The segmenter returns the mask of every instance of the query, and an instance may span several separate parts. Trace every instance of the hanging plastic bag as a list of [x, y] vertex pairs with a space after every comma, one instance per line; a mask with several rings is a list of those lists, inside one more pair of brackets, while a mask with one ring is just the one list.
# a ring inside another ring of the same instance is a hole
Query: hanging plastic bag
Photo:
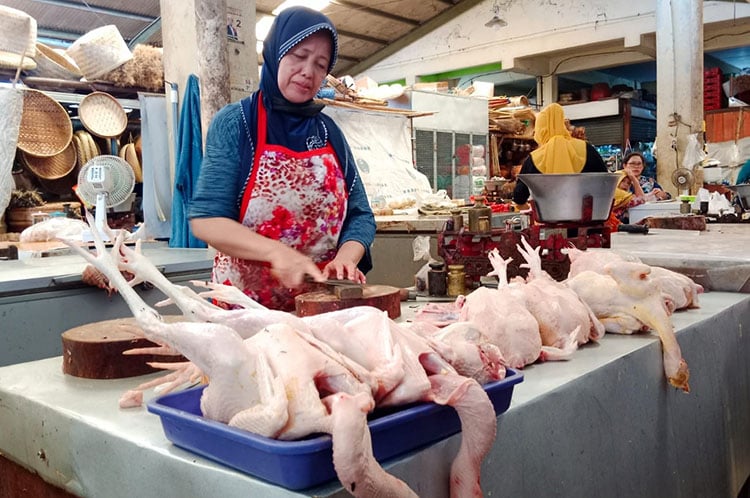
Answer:
[[725, 213], [734, 212], [734, 210], [729, 200], [723, 195], [717, 192], [711, 192], [709, 197], [708, 214], [719, 215], [719, 216]]
[[419, 293], [426, 293], [428, 290], [428, 279], [429, 263], [435, 261], [430, 254], [430, 236], [417, 236], [413, 241], [413, 261], [427, 260], [427, 261], [417, 272], [414, 277], [416, 290]]
[[683, 167], [692, 170], [694, 166], [702, 163], [702, 162], [707, 156], [702, 147], [699, 141], [697, 133], [688, 135], [687, 139], [687, 144], [682, 163]]

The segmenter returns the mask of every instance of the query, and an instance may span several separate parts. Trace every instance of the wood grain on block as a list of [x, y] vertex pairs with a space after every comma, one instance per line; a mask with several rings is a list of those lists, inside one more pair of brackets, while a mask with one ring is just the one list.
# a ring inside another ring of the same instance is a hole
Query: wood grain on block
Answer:
[[[142, 330], [137, 324], [135, 319], [131, 317], [97, 322], [84, 325], [70, 329], [62, 333], [63, 357], [63, 372], [72, 376], [96, 379], [115, 379], [142, 375], [158, 371], [146, 363], [150, 362], [165, 362], [186, 361], [184, 357], [177, 355], [124, 355], [123, 352], [130, 349], [156, 346], [156, 344], [142, 337]], [[164, 319], [171, 322], [179, 321], [182, 317], [168, 316]]]
[[643, 223], [651, 229], [661, 228], [662, 229], [670, 229], [687, 230], [702, 231], [706, 230], [706, 218], [702, 215], [683, 215], [681, 216], [671, 216], [660, 217], [650, 216], [645, 219]]
[[340, 299], [333, 290], [323, 290], [310, 292], [298, 295], [295, 299], [295, 308], [297, 316], [309, 316], [327, 312], [359, 306], [372, 306], [387, 312], [391, 319], [399, 318], [401, 311], [401, 289], [395, 287], [383, 285], [364, 285], [362, 298]]

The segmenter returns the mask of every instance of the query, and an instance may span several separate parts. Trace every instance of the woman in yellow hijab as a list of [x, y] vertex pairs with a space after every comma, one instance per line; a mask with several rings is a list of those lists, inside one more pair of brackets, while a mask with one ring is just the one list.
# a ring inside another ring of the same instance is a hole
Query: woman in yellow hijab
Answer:
[[[562, 174], [596, 172], [608, 172], [607, 168], [601, 157], [593, 146], [586, 142], [572, 137], [566, 125], [563, 107], [553, 102], [536, 116], [534, 138], [539, 145], [523, 163], [520, 174]], [[529, 188], [520, 180], [516, 184], [513, 199], [516, 204], [524, 204], [530, 196]]]

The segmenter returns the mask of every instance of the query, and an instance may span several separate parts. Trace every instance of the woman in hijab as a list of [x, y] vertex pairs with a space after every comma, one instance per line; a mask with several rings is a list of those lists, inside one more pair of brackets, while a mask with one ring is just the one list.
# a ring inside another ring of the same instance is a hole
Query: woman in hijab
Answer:
[[[540, 145], [537, 149], [531, 152], [521, 167], [520, 174], [562, 174], [594, 172], [608, 172], [607, 168], [601, 157], [593, 146], [583, 140], [572, 137], [566, 125], [563, 109], [559, 104], [553, 103], [539, 113], [535, 122], [534, 139]], [[518, 179], [514, 192], [513, 199], [516, 204], [522, 204], [526, 203], [530, 195], [529, 189], [522, 181]]]
[[264, 43], [260, 89], [246, 99], [226, 106], [215, 115], [209, 128], [201, 173], [188, 212], [193, 233], [217, 249], [212, 277], [215, 282], [234, 285], [262, 304], [273, 309], [294, 310], [294, 296], [306, 290], [304, 283], [306, 275], [319, 282], [327, 278], [348, 279], [358, 283], [365, 283], [364, 273], [371, 269], [370, 247], [375, 236], [375, 221], [350, 149], [340, 129], [313, 100], [325, 77], [334, 67], [337, 54], [337, 32], [328, 18], [321, 13], [304, 7], [295, 7], [283, 11], [275, 20]]

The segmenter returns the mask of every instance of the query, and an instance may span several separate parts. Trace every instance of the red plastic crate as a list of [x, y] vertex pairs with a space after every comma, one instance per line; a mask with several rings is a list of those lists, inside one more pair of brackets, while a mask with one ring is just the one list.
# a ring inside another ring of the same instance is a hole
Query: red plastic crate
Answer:
[[704, 110], [708, 111], [709, 110], [721, 109], [723, 106], [723, 99], [719, 98], [715, 98], [707, 99], [704, 98]]
[[707, 76], [712, 76], [717, 75], [721, 78], [722, 73], [721, 69], [718, 67], [713, 67], [715, 68], [704, 69], [704, 77]]

